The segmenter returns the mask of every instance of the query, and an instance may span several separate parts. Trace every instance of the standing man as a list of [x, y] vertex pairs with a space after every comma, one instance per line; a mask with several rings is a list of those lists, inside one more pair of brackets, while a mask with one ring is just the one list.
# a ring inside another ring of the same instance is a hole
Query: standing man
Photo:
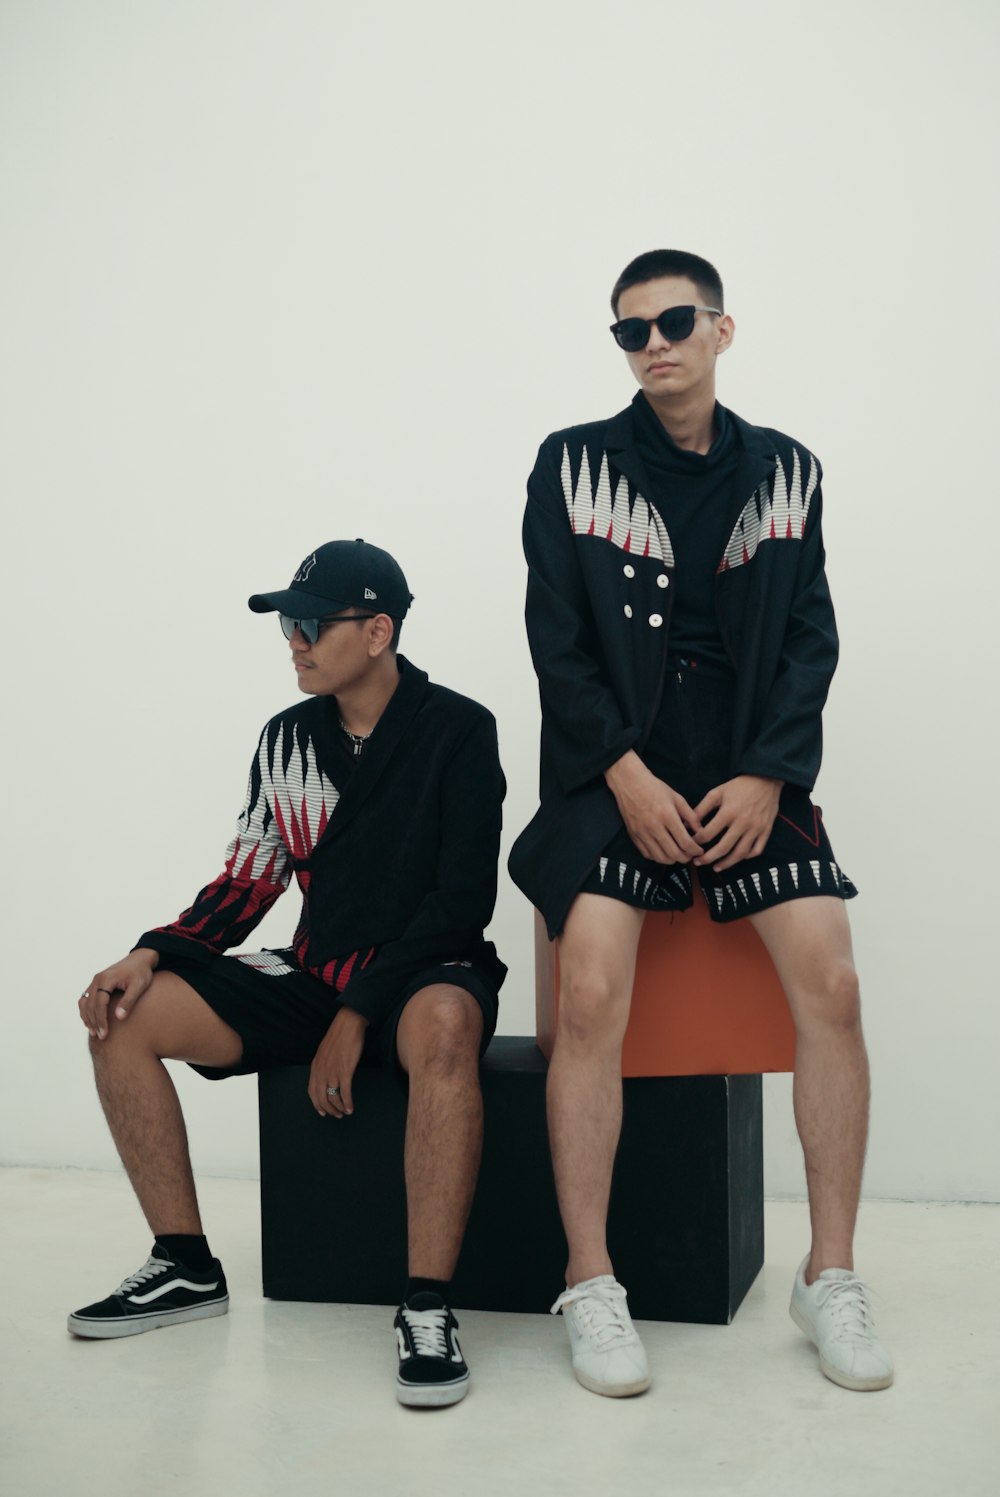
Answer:
[[[222, 872], [172, 924], [143, 933], [131, 954], [95, 975], [78, 1004], [90, 1037], [98, 1091], [119, 1152], [155, 1240], [151, 1255], [112, 1295], [69, 1316], [69, 1329], [78, 1336], [106, 1339], [227, 1312], [224, 1274], [203, 1233], [180, 1107], [163, 1059], [184, 1060], [211, 1079], [311, 1061], [308, 1097], [321, 1117], [351, 1118], [355, 1070], [365, 1049], [410, 1079], [405, 1152], [410, 1280], [395, 1320], [399, 1350], [397, 1396], [404, 1405], [445, 1405], [462, 1399], [470, 1382], [447, 1297], [475, 1187], [483, 1134], [478, 1062], [497, 1024], [497, 993], [507, 970], [482, 935], [494, 908], [504, 778], [499, 763], [494, 719], [484, 707], [438, 685], [396, 653], [399, 629], [412, 600], [403, 573], [390, 554], [361, 540], [323, 544], [303, 562], [288, 589], [250, 597], [254, 612], [278, 612], [303, 700], [266, 724], [251, 766], [246, 801]], [[224, 949], [243, 943], [294, 875], [302, 895], [301, 917], [289, 948], [227, 957]]]
[[644, 912], [690, 908], [695, 872], [714, 921], [749, 918], [768, 949], [787, 995], [797, 1034], [794, 1105], [809, 1187], [812, 1243], [793, 1284], [791, 1316], [818, 1348], [823, 1373], [848, 1389], [882, 1389], [892, 1381], [892, 1359], [875, 1336], [866, 1287], [854, 1272], [852, 1246], [867, 1135], [869, 1079], [845, 901], [857, 892], [836, 860], [811, 792], [821, 759], [821, 714], [838, 656], [837, 634], [824, 568], [819, 462], [801, 444], [774, 430], [750, 425], [715, 401], [715, 364], [735, 335], [716, 269], [697, 255], [667, 249], [641, 255], [627, 266], [613, 289], [614, 335], [640, 387], [629, 408], [610, 419], [556, 432], [543, 443], [529, 483], [523, 536], [528, 567], [526, 622], [542, 705], [541, 807], [512, 850], [510, 871], [559, 941], [561, 988], [557, 1035], [548, 1080], [548, 1118], [557, 1189], [569, 1252], [565, 1291], [556, 1302], [568, 1326], [575, 1375], [587, 1389], [616, 1397], [649, 1387], [647, 1360], [607, 1253], [605, 1223], [622, 1106], [620, 1059]]

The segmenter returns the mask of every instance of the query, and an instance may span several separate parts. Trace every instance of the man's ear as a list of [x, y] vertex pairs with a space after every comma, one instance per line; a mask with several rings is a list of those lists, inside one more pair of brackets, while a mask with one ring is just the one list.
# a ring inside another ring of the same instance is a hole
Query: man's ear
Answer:
[[369, 653], [372, 658], [376, 657], [391, 645], [395, 627], [392, 619], [387, 614], [378, 614], [373, 619], [370, 626], [369, 641]]
[[732, 344], [735, 333], [735, 325], [731, 316], [727, 314], [718, 319], [717, 327], [718, 331], [717, 354], [725, 352]]

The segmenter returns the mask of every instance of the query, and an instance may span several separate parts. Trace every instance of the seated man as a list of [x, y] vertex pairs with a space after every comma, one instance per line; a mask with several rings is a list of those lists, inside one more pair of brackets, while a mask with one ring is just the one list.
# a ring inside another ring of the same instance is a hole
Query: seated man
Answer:
[[[288, 589], [250, 598], [255, 613], [278, 611], [304, 700], [267, 723], [252, 763], [246, 800], [223, 871], [172, 924], [143, 933], [131, 954], [95, 975], [78, 1005], [90, 1039], [98, 1090], [119, 1153], [155, 1240], [149, 1260], [110, 1296], [69, 1316], [69, 1330], [81, 1337], [116, 1337], [227, 1312], [227, 1281], [203, 1234], [179, 1103], [163, 1059], [183, 1060], [211, 1079], [310, 1061], [309, 1097], [320, 1116], [344, 1119], [354, 1113], [353, 1078], [364, 1048], [411, 1079], [405, 1156], [410, 1280], [395, 1320], [399, 1345], [398, 1400], [407, 1405], [456, 1403], [468, 1391], [469, 1373], [457, 1342], [448, 1293], [474, 1191], [483, 1131], [478, 1062], [495, 1029], [498, 991], [507, 970], [482, 934], [494, 907], [504, 785], [493, 717], [481, 705], [435, 684], [395, 652], [400, 626], [412, 600], [402, 570], [387, 552], [358, 540], [324, 544], [304, 561]], [[228, 957], [222, 951], [244, 941], [295, 873], [304, 900], [290, 947]]]
[[773, 959], [797, 1030], [793, 1107], [805, 1158], [813, 1239], [792, 1286], [791, 1317], [818, 1348], [824, 1375], [853, 1391], [878, 1390], [893, 1382], [892, 1357], [875, 1335], [867, 1287], [854, 1270], [853, 1245], [868, 1125], [869, 1077], [846, 903], [857, 891], [836, 859], [819, 810], [810, 798], [821, 760], [821, 715], [839, 652], [821, 539], [821, 465], [803, 446], [778, 431], [749, 424], [716, 401], [716, 364], [735, 336], [718, 273], [710, 263], [685, 251], [658, 250], [632, 260], [613, 288], [614, 337], [640, 387], [630, 406], [611, 419], [556, 431], [543, 443], [530, 482], [523, 530], [528, 572], [526, 620], [542, 705], [541, 807], [512, 850], [510, 869], [559, 942], [561, 1000], [548, 1084], [548, 1116], [556, 1186], [569, 1249], [565, 1289], [555, 1301], [567, 1324], [575, 1376], [590, 1391], [616, 1397], [641, 1393], [651, 1384], [648, 1363], [608, 1255], [605, 1218], [622, 1113], [621, 1059], [640, 933], [646, 911], [690, 908], [696, 878], [715, 922], [749, 919]]

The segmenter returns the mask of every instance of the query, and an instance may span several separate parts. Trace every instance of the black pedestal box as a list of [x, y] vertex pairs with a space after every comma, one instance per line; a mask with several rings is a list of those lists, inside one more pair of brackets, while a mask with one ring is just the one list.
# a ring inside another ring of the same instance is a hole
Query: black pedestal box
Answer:
[[[611, 1198], [609, 1245], [617, 1276], [626, 1287], [635, 1318], [728, 1324], [763, 1264], [762, 1092], [760, 1075], [625, 1079], [624, 1121]], [[393, 1074], [376, 1067], [363, 1067], [355, 1080], [353, 1117], [340, 1121], [318, 1117], [307, 1097], [308, 1067], [290, 1067], [262, 1073], [259, 1079], [264, 1295], [277, 1299], [394, 1305], [404, 1292], [406, 1276], [406, 1223], [402, 1154], [407, 1099]], [[455, 1308], [544, 1312], [562, 1289], [566, 1252], [554, 1191], [545, 1122], [544, 1090], [546, 1063], [531, 1037], [496, 1037], [482, 1065], [486, 1140], [477, 1193], [452, 1290]]]

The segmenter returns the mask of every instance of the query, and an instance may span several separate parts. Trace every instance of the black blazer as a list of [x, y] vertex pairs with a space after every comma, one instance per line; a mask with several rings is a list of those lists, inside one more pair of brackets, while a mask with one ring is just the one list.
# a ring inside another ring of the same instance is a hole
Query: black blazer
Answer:
[[[528, 566], [526, 624], [542, 707], [540, 809], [511, 849], [511, 877], [544, 915], [551, 936], [559, 932], [580, 884], [622, 822], [602, 772], [631, 748], [641, 753], [659, 706], [669, 642], [675, 561], [665, 520], [646, 496], [651, 490], [639, 457], [630, 406], [612, 419], [557, 431], [543, 443], [529, 481], [522, 537]], [[821, 523], [821, 466], [811, 452], [778, 431], [752, 426], [734, 415], [743, 450], [734, 485], [732, 529], [716, 574], [716, 608], [721, 634], [738, 680], [730, 773], [769, 776], [811, 790], [819, 769], [822, 746], [821, 714], [838, 656], [837, 632], [825, 573]]]
[[227, 948], [242, 943], [295, 875], [302, 894], [302, 912], [292, 946], [303, 968], [331, 982], [338, 957], [375, 947], [376, 956], [350, 978], [340, 1001], [374, 1021], [392, 1010], [405, 983], [428, 967], [447, 960], [468, 960], [496, 991], [507, 971], [483, 933], [493, 914], [505, 780], [499, 763], [495, 720], [481, 704], [428, 681], [427, 675], [400, 657], [401, 680], [342, 792], [336, 784], [337, 705], [333, 697], [310, 697], [276, 716], [264, 728], [251, 769], [246, 801], [222, 872], [172, 924], [143, 933], [136, 945], [207, 963]]

